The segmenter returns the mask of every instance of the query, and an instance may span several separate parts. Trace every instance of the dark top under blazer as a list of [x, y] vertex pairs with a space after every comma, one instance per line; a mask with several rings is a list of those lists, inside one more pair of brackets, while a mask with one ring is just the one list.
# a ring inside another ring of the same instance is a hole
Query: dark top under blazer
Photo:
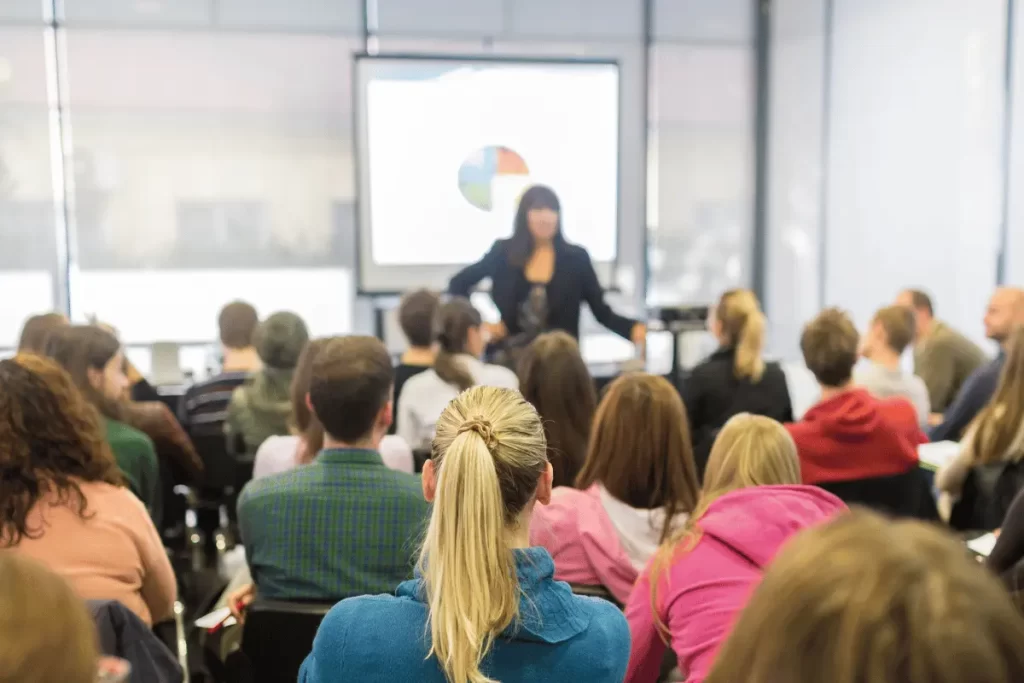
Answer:
[[777, 363], [767, 362], [760, 382], [752, 383], [748, 378], [740, 379], [734, 375], [735, 351], [731, 348], [721, 348], [695, 367], [683, 383], [681, 392], [687, 411], [694, 447], [694, 454], [699, 473], [703, 475], [712, 444], [722, 426], [734, 415], [745, 412], [769, 417], [782, 423], [793, 421], [792, 407], [784, 372]]
[[[547, 287], [548, 318], [546, 328], [563, 330], [578, 338], [580, 308], [582, 301], [587, 303], [598, 322], [624, 338], [629, 339], [635, 321], [615, 313], [606, 302], [589, 254], [584, 248], [566, 243], [556, 246], [554, 271]], [[507, 240], [498, 240], [480, 261], [463, 269], [452, 278], [449, 285], [449, 292], [454, 295], [468, 297], [473, 287], [486, 277], [491, 279], [491, 296], [510, 335], [519, 333], [519, 307], [529, 294], [530, 287], [523, 270], [510, 264], [507, 257]]]

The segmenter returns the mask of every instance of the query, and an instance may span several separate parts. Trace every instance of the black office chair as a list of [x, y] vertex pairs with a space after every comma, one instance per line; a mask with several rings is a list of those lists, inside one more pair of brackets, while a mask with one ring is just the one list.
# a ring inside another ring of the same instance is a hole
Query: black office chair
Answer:
[[841, 481], [818, 483], [819, 487], [832, 493], [849, 505], [860, 505], [894, 517], [909, 518], [938, 522], [940, 520], [934, 497], [925, 474], [920, 468], [914, 467], [906, 472], [894, 475]]
[[431, 450], [428, 448], [413, 449], [414, 469], [415, 473], [422, 473], [425, 462], [431, 458]]
[[246, 670], [242, 677], [253, 683], [274, 683], [297, 680], [302, 663], [311, 651], [316, 633], [323, 619], [335, 603], [257, 600], [247, 608], [243, 633], [241, 654], [245, 662], [240, 668], [236, 661], [232, 668]]

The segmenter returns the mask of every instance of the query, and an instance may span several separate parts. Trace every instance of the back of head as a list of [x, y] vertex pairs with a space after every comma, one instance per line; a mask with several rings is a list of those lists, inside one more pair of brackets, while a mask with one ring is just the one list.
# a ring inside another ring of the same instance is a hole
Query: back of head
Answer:
[[599, 482], [611, 496], [634, 508], [647, 509], [663, 508], [667, 516], [661, 540], [668, 538], [672, 518], [679, 513], [694, 511], [698, 495], [698, 484], [686, 411], [678, 392], [665, 378], [643, 373], [622, 375], [608, 386], [595, 415], [586, 461], [576, 481], [581, 490]]
[[437, 293], [424, 289], [420, 289], [407, 294], [402, 298], [398, 311], [398, 316], [400, 325], [409, 345], [413, 347], [423, 348], [430, 347], [434, 340], [434, 323], [440, 303], [440, 298]]
[[327, 340], [312, 362], [309, 396], [314, 413], [327, 435], [342, 443], [355, 444], [370, 436], [378, 423], [383, 409], [389, 404], [394, 380], [394, 371], [389, 354], [381, 341], [374, 337], [362, 336], [346, 336]]
[[254, 345], [261, 360], [265, 367], [278, 370], [291, 370], [296, 367], [299, 355], [309, 339], [308, 330], [302, 318], [292, 312], [277, 312], [270, 316], [258, 326], [254, 336]]
[[97, 673], [98, 651], [94, 624], [83, 602], [63, 579], [41, 564], [23, 555], [11, 552], [0, 552], [0, 679], [20, 683], [94, 683]]
[[931, 297], [926, 292], [916, 289], [910, 289], [905, 291], [901, 298], [900, 304], [908, 305], [916, 311], [925, 313], [930, 317], [934, 317], [934, 309]]
[[901, 354], [913, 340], [915, 332], [915, 317], [913, 311], [904, 306], [894, 305], [880, 309], [876, 312], [873, 321], [881, 326], [885, 333], [888, 346], [895, 352]]
[[1002, 461], [1010, 452], [1024, 419], [1024, 326], [1016, 326], [1008, 337], [1006, 357], [995, 393], [971, 425], [972, 436], [967, 441], [973, 462], [981, 464]]
[[803, 532], [782, 550], [765, 574], [718, 656], [707, 683], [817, 683], [824, 680], [833, 683], [1015, 683], [1024, 680], [1024, 621], [997, 580], [969, 558], [961, 543], [937, 529], [918, 522], [888, 522], [872, 512], [850, 513], [826, 525]]
[[223, 346], [232, 349], [242, 349], [252, 347], [256, 331], [259, 325], [259, 319], [256, 309], [251, 305], [242, 301], [234, 301], [221, 309], [218, 317], [219, 337]]
[[526, 348], [519, 361], [518, 372], [521, 393], [538, 411], [542, 417], [548, 445], [548, 457], [554, 469], [554, 486], [573, 486], [577, 475], [586, 457], [587, 441], [596, 409], [597, 399], [593, 380], [581, 355], [578, 344], [572, 336], [562, 331], [541, 334]]
[[63, 314], [57, 313], [48, 313], [33, 316], [28, 319], [23, 326], [18, 345], [18, 352], [29, 352], [41, 354], [45, 353], [46, 343], [49, 337], [54, 331], [69, 325], [68, 319]]
[[545, 441], [538, 413], [515, 391], [489, 387], [473, 387], [451, 401], [439, 419], [431, 453], [437, 479], [436, 498], [420, 560], [429, 602], [432, 650], [450, 681], [481, 683], [488, 681], [478, 667], [495, 637], [518, 617], [520, 595], [513, 553], [508, 547], [508, 536], [516, 527], [521, 513], [532, 502], [541, 477], [547, 466]]
[[61, 365], [70, 375], [75, 384], [85, 397], [105, 416], [112, 419], [119, 419], [121, 415], [121, 407], [118, 401], [109, 398], [93, 387], [89, 377], [90, 370], [103, 372], [106, 366], [121, 350], [120, 343], [113, 334], [97, 326], [88, 325], [65, 326], [54, 331], [47, 339], [45, 354]]
[[847, 314], [837, 308], [829, 308], [822, 311], [818, 316], [805, 326], [801, 339], [801, 348], [806, 365], [821, 385], [828, 387], [839, 387], [848, 383], [852, 376], [853, 368], [857, 361], [859, 337], [858, 332]]
[[0, 548], [15, 545], [24, 537], [41, 530], [28, 528], [27, 518], [31, 509], [49, 487], [54, 489], [80, 513], [84, 510], [86, 502], [80, 491], [77, 480], [121, 483], [121, 477], [100, 425], [96, 411], [76, 388], [70, 376], [51, 359], [33, 354], [19, 354], [14, 358], [0, 361], [0, 442], [0, 500], [5, 501], [0, 508]]
[[301, 437], [303, 445], [301, 451], [300, 464], [307, 464], [323, 446], [323, 427], [308, 407], [307, 402], [313, 374], [313, 363], [320, 352], [332, 338], [310, 340], [300, 355], [290, 388], [291, 404], [291, 428]]
[[736, 377], [749, 379], [754, 382], [759, 381], [763, 375], [764, 363], [762, 356], [765, 328], [765, 319], [755, 295], [749, 290], [741, 289], [729, 291], [723, 294], [715, 310], [715, 315], [721, 326], [721, 331], [729, 346], [735, 349], [734, 370]]
[[468, 352], [467, 342], [471, 330], [481, 327], [482, 321], [480, 314], [472, 305], [469, 300], [461, 297], [456, 297], [441, 305], [438, 309], [434, 324], [434, 336], [438, 344], [438, 352], [434, 365], [434, 371], [444, 381], [455, 386], [460, 390], [467, 389], [475, 384], [472, 376], [456, 356]]

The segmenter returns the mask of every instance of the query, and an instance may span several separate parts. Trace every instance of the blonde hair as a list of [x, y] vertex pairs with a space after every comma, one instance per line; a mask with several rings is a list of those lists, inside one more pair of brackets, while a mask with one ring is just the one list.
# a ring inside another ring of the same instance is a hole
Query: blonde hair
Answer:
[[988, 464], [1002, 461], [1008, 458], [1019, 460], [1022, 454], [1010, 450], [1024, 424], [1024, 327], [1017, 326], [1010, 334], [1005, 362], [1001, 371], [996, 391], [992, 398], [973, 421], [967, 432], [970, 436], [968, 448], [972, 464]]
[[802, 483], [798, 455], [793, 439], [782, 425], [767, 417], [743, 413], [731, 417], [720, 431], [712, 447], [699, 500], [686, 522], [656, 553], [650, 574], [651, 592], [651, 607], [663, 639], [667, 640], [669, 632], [659, 615], [658, 602], [658, 590], [665, 572], [679, 554], [691, 551], [700, 539], [699, 521], [714, 502], [726, 494], [740, 489], [764, 485], [796, 485]]
[[540, 478], [548, 466], [543, 426], [535, 409], [516, 391], [482, 386], [468, 389], [448, 404], [437, 423], [431, 454], [437, 477], [436, 498], [419, 562], [425, 585], [430, 613], [431, 654], [436, 656], [450, 683], [494, 683], [479, 670], [481, 662], [498, 634], [518, 619], [520, 594], [513, 551], [506, 545], [509, 531], [516, 528], [520, 514], [534, 498]]
[[936, 528], [914, 521], [889, 522], [874, 513], [860, 512], [844, 515], [831, 523], [800, 533], [773, 561], [722, 648], [706, 683], [817, 683], [824, 680], [833, 683], [962, 683], [1015, 683], [1024, 680], [1024, 621], [997, 579], [969, 558], [962, 545]]
[[48, 683], [55, 680], [64, 683], [93, 683], [97, 674], [98, 651], [94, 624], [83, 602], [63, 579], [39, 563], [14, 552], [0, 552], [0, 680], [22, 683]]
[[726, 291], [721, 297], [716, 308], [715, 315], [721, 326], [722, 334], [735, 349], [734, 373], [737, 378], [746, 378], [755, 383], [759, 382], [763, 374], [765, 365], [762, 356], [765, 328], [765, 319], [756, 296], [749, 290], [743, 289]]

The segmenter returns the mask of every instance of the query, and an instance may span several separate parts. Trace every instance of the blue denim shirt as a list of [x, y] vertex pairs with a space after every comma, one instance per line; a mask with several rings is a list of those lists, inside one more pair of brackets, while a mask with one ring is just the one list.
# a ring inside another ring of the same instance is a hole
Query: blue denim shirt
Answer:
[[[517, 572], [522, 592], [519, 623], [510, 626], [496, 641], [480, 667], [486, 675], [506, 683], [585, 681], [589, 683], [620, 683], [625, 675], [630, 652], [630, 634], [623, 614], [610, 602], [574, 595], [566, 583], [553, 581], [554, 562], [543, 547], [516, 551]], [[434, 657], [426, 658], [429, 651], [428, 611], [421, 579], [401, 583], [395, 596], [364, 596], [343, 600], [330, 611], [318, 631], [313, 650], [303, 665], [299, 678], [300, 683], [318, 683], [414, 681], [418, 683], [446, 683], [445, 675]]]

